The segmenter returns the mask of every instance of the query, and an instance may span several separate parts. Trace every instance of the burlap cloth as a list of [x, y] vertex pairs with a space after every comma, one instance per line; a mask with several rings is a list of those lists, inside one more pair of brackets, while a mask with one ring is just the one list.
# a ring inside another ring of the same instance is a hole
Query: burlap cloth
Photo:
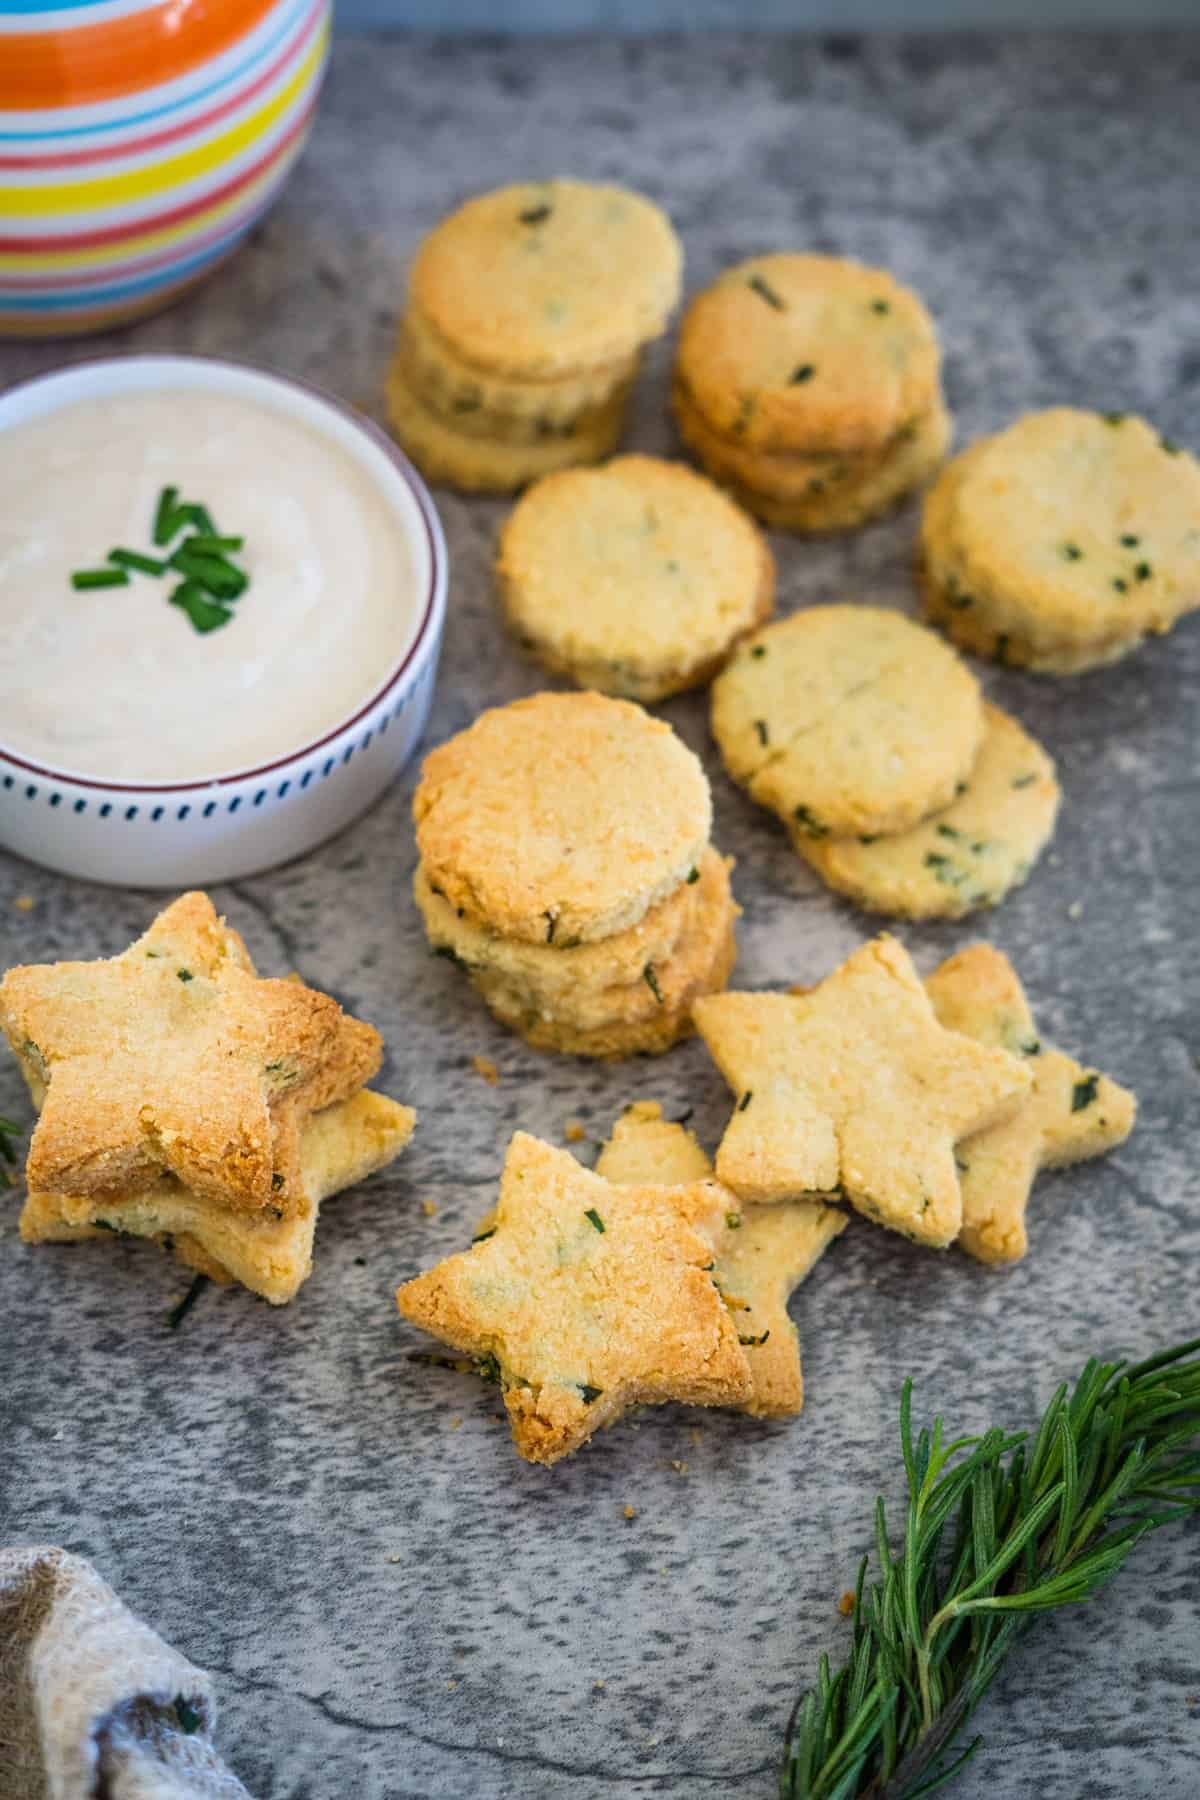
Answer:
[[0, 1800], [250, 1800], [246, 1790], [213, 1748], [215, 1706], [210, 1679], [132, 1615], [86, 1560], [59, 1548], [39, 1547], [0, 1550]]

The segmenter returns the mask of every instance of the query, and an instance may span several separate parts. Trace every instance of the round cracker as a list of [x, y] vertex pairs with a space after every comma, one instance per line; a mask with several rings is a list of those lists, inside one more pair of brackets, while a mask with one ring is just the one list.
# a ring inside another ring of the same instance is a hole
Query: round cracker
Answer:
[[938, 398], [940, 357], [932, 320], [920, 298], [886, 272], [846, 260], [809, 254], [778, 254], [756, 258], [730, 269], [690, 303], [683, 321], [676, 364], [678, 375], [711, 432], [754, 451], [803, 453], [837, 451], [852, 455], [880, 454], [906, 424], [927, 412]]
[[428, 755], [413, 802], [418, 847], [430, 881], [469, 917], [505, 935], [536, 943], [596, 940], [635, 925], [649, 908], [672, 892], [699, 863], [711, 831], [711, 795], [701, 763], [668, 726], [631, 703], [592, 693], [542, 693], [481, 714], [472, 726]]
[[815, 840], [800, 833], [794, 834], [795, 847], [828, 885], [867, 910], [909, 919], [956, 918], [997, 904], [1024, 879], [1053, 834], [1061, 795], [1052, 759], [1012, 716], [989, 704], [984, 706], [986, 728], [977, 760], [963, 791], [944, 810], [904, 833], [870, 839]]
[[794, 829], [818, 839], [905, 830], [950, 801], [971, 770], [983, 732], [983, 710], [978, 683], [959, 657], [935, 634], [897, 612], [867, 606], [833, 605], [808, 608], [762, 630], [740, 648], [712, 688], [712, 730], [731, 776]]
[[944, 612], [980, 613], [995, 635], [1026, 645], [1035, 662], [1074, 661], [1076, 667], [1110, 659], [1146, 633], [1167, 631], [1183, 613], [1200, 606], [1200, 463], [1136, 417], [1058, 408], [1026, 416], [994, 437], [981, 440], [948, 466], [927, 500], [920, 547], [928, 580]]
[[630, 355], [662, 332], [679, 298], [683, 250], [666, 214], [650, 200], [623, 188], [565, 180], [509, 186], [474, 198], [440, 223], [420, 245], [410, 276], [409, 303], [461, 363], [502, 379], [540, 379], [578, 374]]
[[771, 613], [775, 566], [760, 530], [717, 486], [685, 465], [643, 455], [628, 455], [600, 467], [551, 475], [531, 488], [514, 509], [501, 533], [496, 575], [508, 619], [515, 633], [552, 669], [570, 675], [579, 685], [647, 702], [704, 682], [725, 660], [734, 643]]

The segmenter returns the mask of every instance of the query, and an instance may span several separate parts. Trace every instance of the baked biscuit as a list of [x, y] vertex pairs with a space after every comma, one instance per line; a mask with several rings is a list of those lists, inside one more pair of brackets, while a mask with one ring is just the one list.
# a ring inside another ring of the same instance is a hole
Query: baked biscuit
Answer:
[[287, 1156], [298, 1123], [316, 1106], [344, 1096], [346, 1071], [377, 1067], [380, 1041], [370, 1027], [345, 1023], [337, 1002], [296, 982], [257, 978], [237, 934], [227, 931], [206, 895], [191, 892], [172, 904], [129, 949], [111, 960], [13, 967], [0, 983], [0, 1021], [40, 1111], [26, 1166], [30, 1189], [63, 1194], [128, 1197], [170, 1175], [197, 1194], [231, 1206], [279, 1211], [299, 1202]]
[[998, 904], [1013, 887], [1022, 883], [1053, 833], [1061, 795], [1052, 760], [1012, 717], [985, 703], [985, 733], [977, 759], [959, 794], [948, 807], [900, 834], [863, 838], [816, 838], [802, 830], [793, 831], [793, 845], [828, 885], [865, 909], [911, 919], [960, 918], [980, 908]]
[[386, 401], [388, 420], [394, 436], [430, 481], [474, 492], [509, 493], [556, 470], [603, 459], [615, 449], [624, 425], [626, 389], [617, 389], [604, 407], [548, 434], [522, 443], [469, 434], [431, 409], [411, 388], [399, 363], [393, 362], [387, 378]]
[[963, 663], [931, 633], [899, 613], [866, 606], [830, 605], [808, 608], [759, 631], [739, 649], [712, 687], [711, 726], [729, 774], [794, 830], [816, 838], [905, 831], [929, 813], [948, 804], [972, 769], [984, 730], [979, 685]]
[[765, 1203], [820, 1195], [846, 1199], [868, 1217], [930, 1247], [944, 1247], [959, 1234], [963, 1205], [953, 1153], [956, 1142], [1011, 1115], [1033, 1085], [1027, 1066], [1003, 1049], [978, 1043], [942, 1029], [906, 951], [886, 934], [862, 947], [815, 989], [804, 993], [725, 993], [696, 1001], [695, 1026], [738, 1099], [716, 1158], [717, 1177], [744, 1200]]
[[682, 249], [668, 218], [654, 203], [626, 189], [568, 180], [515, 185], [473, 198], [440, 223], [425, 239], [413, 261], [408, 304], [458, 362], [502, 381], [576, 376], [614, 363], [662, 333], [679, 298], [682, 271]]
[[1069, 1165], [1101, 1154], [1124, 1141], [1134, 1127], [1136, 1096], [1041, 1040], [1020, 981], [1008, 960], [990, 945], [978, 942], [948, 958], [924, 983], [939, 1021], [948, 1029], [1022, 1056], [1033, 1077], [1031, 1094], [1011, 1118], [969, 1137], [956, 1151], [963, 1201], [963, 1223], [959, 1243], [969, 1254], [987, 1263], [1008, 1264], [1023, 1258], [1027, 1248], [1026, 1211], [1033, 1184], [1040, 1169]]
[[[788, 1313], [788, 1299], [846, 1223], [846, 1214], [837, 1208], [804, 1201], [770, 1206], [743, 1206], [727, 1220], [729, 1231], [718, 1254], [712, 1276], [735, 1319], [750, 1371], [753, 1391], [740, 1407], [756, 1416], [786, 1416], [798, 1413], [803, 1406], [803, 1384], [798, 1333]], [[712, 1176], [712, 1163], [685, 1126], [665, 1120], [657, 1103], [632, 1103], [617, 1120], [596, 1165], [596, 1173], [613, 1182], [626, 1185], [687, 1183]]]
[[921, 534], [921, 577], [928, 609], [958, 637], [971, 636], [973, 649], [1037, 669], [1071, 671], [1113, 660], [1148, 633], [1162, 633], [1200, 603], [1200, 463], [1138, 418], [1058, 408], [1024, 417], [1001, 433], [979, 442], [948, 466], [928, 498]]
[[879, 516], [931, 478], [943, 461], [953, 433], [950, 415], [941, 404], [903, 428], [886, 453], [866, 459], [850, 458], [838, 452], [787, 457], [747, 452], [716, 437], [677, 385], [672, 400], [681, 436], [711, 476], [722, 482], [747, 510], [776, 529], [812, 533], [845, 530]]
[[504, 381], [458, 361], [417, 312], [407, 311], [400, 323], [395, 360], [405, 383], [427, 408], [449, 420], [467, 435], [493, 436], [519, 442], [552, 435], [603, 409], [617, 393], [627, 391], [637, 374], [639, 355], [632, 352], [586, 373], [552, 379]]
[[719, 992], [727, 983], [737, 956], [734, 923], [739, 911], [730, 895], [727, 864], [717, 855], [702, 862], [694, 923], [684, 934], [674, 952], [662, 962], [646, 962], [639, 978], [624, 986], [588, 991], [553, 1001], [492, 971], [478, 971], [472, 979], [496, 1017], [540, 1050], [610, 1059], [636, 1054], [659, 1054], [693, 1032], [692, 1009], [697, 996]]
[[694, 932], [699, 920], [702, 893], [707, 897], [718, 883], [728, 894], [728, 879], [718, 852], [707, 847], [686, 880], [644, 914], [637, 924], [611, 936], [567, 947], [504, 937], [461, 916], [430, 883], [422, 863], [414, 876], [414, 895], [432, 947], [470, 972], [489, 971], [513, 988], [553, 1005], [569, 1008], [575, 998], [644, 983], [646, 965], [658, 966], [673, 956], [686, 933]]
[[509, 1145], [491, 1234], [397, 1290], [400, 1313], [499, 1379], [518, 1452], [533, 1463], [553, 1464], [621, 1415], [630, 1404], [675, 1401], [725, 1406], [747, 1398], [751, 1385], [746, 1355], [710, 1272], [735, 1202], [716, 1181], [702, 1181], [685, 1186], [615, 1187], [578, 1164], [570, 1154], [518, 1132]]
[[939, 352], [932, 322], [920, 298], [885, 272], [836, 258], [801, 254], [777, 254], [753, 259], [728, 270], [689, 304], [681, 328], [675, 371], [688, 399], [712, 433], [756, 452], [808, 454], [836, 450], [856, 457], [882, 453], [910, 423], [929, 412], [939, 400]]
[[547, 477], [523, 495], [501, 532], [496, 575], [508, 622], [521, 641], [549, 667], [588, 687], [647, 703], [707, 681], [726, 659], [733, 644], [772, 611], [775, 566], [761, 532], [718, 488], [686, 466], [643, 455], [625, 455], [595, 469], [575, 469]]
[[418, 848], [428, 880], [465, 916], [510, 937], [563, 948], [611, 935], [634, 925], [696, 869], [709, 838], [712, 800], [701, 764], [668, 726], [630, 703], [590, 693], [542, 693], [487, 712], [427, 757], [413, 803]]
[[286, 1215], [221, 1206], [164, 1176], [148, 1187], [125, 1196], [72, 1195], [29, 1189], [20, 1219], [21, 1236], [29, 1243], [77, 1241], [119, 1232], [153, 1240], [185, 1264], [218, 1280], [234, 1280], [276, 1305], [290, 1301], [311, 1270], [313, 1241], [321, 1201], [356, 1184], [395, 1159], [411, 1137], [416, 1114], [382, 1095], [362, 1089], [351, 1098], [306, 1117], [299, 1134], [300, 1204]]

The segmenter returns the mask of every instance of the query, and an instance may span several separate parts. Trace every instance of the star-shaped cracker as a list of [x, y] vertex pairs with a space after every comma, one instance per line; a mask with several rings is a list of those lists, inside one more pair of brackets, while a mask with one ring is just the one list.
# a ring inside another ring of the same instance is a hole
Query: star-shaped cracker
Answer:
[[886, 934], [864, 945], [820, 985], [809, 991], [780, 994], [732, 992], [702, 998], [694, 1004], [695, 1024], [738, 1100], [715, 1160], [718, 1179], [745, 1200], [763, 1203], [839, 1193], [868, 1217], [925, 1245], [944, 1247], [959, 1234], [963, 1205], [953, 1151], [957, 1141], [1008, 1116], [1033, 1085], [1027, 1068], [1006, 1050], [949, 1033], [939, 1023], [910, 959], [898, 941]]
[[204, 1199], [167, 1176], [130, 1197], [69, 1196], [30, 1190], [19, 1221], [22, 1238], [31, 1243], [108, 1239], [116, 1232], [153, 1240], [180, 1262], [222, 1283], [234, 1280], [277, 1305], [291, 1300], [311, 1270], [313, 1243], [321, 1202], [366, 1178], [398, 1156], [413, 1132], [415, 1113], [387, 1097], [364, 1089], [307, 1117], [298, 1133], [301, 1202], [282, 1218], [272, 1210], [246, 1211]]
[[452, 1256], [398, 1290], [397, 1302], [404, 1316], [476, 1362], [501, 1383], [516, 1447], [527, 1460], [551, 1465], [637, 1402], [679, 1401], [724, 1406], [747, 1398], [752, 1384], [736, 1327], [711, 1277], [714, 1255], [736, 1203], [718, 1183], [707, 1179], [682, 1186], [615, 1187], [558, 1149], [518, 1131], [505, 1160], [493, 1226], [465, 1252]]
[[[798, 1334], [788, 1312], [788, 1300], [847, 1222], [844, 1211], [813, 1201], [767, 1206], [744, 1205], [727, 1220], [729, 1230], [717, 1256], [713, 1277], [734, 1317], [750, 1369], [753, 1391], [739, 1407], [756, 1416], [789, 1416], [802, 1410], [804, 1392]], [[597, 1163], [596, 1172], [615, 1184], [684, 1183], [712, 1177], [712, 1163], [695, 1138], [683, 1125], [666, 1120], [655, 1102], [636, 1102], [619, 1117]]]
[[379, 1038], [369, 1027], [344, 1019], [336, 1002], [296, 981], [258, 979], [239, 936], [225, 927], [205, 894], [189, 893], [170, 905], [129, 949], [111, 960], [14, 967], [0, 984], [0, 1021], [41, 1113], [30, 1144], [26, 1178], [32, 1191], [128, 1197], [171, 1175], [195, 1194], [234, 1206], [284, 1212], [304, 1202], [298, 1164], [298, 1131], [306, 1114], [353, 1091], [379, 1062]]
[[1134, 1094], [1041, 1040], [1021, 984], [1009, 961], [989, 944], [977, 942], [944, 961], [925, 984], [940, 1023], [983, 1043], [1002, 1047], [1025, 1058], [1034, 1083], [1027, 1101], [1007, 1120], [975, 1134], [958, 1147], [957, 1156], [963, 1199], [963, 1223], [959, 1242], [972, 1256], [989, 1263], [1012, 1263], [1022, 1258], [1027, 1250], [1026, 1210], [1033, 1184], [1040, 1169], [1063, 1166], [1100, 1155], [1125, 1140], [1134, 1125], [1137, 1104]]

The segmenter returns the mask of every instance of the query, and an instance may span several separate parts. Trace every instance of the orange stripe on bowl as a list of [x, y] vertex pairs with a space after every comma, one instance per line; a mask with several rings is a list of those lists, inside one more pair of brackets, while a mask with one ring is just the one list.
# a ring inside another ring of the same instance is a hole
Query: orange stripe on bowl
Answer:
[[20, 111], [91, 104], [147, 89], [184, 76], [203, 62], [220, 55], [258, 26], [271, 10], [275, 0], [204, 0], [194, 10], [177, 0], [166, 0], [144, 11], [71, 30], [5, 34], [0, 41], [0, 110]]

